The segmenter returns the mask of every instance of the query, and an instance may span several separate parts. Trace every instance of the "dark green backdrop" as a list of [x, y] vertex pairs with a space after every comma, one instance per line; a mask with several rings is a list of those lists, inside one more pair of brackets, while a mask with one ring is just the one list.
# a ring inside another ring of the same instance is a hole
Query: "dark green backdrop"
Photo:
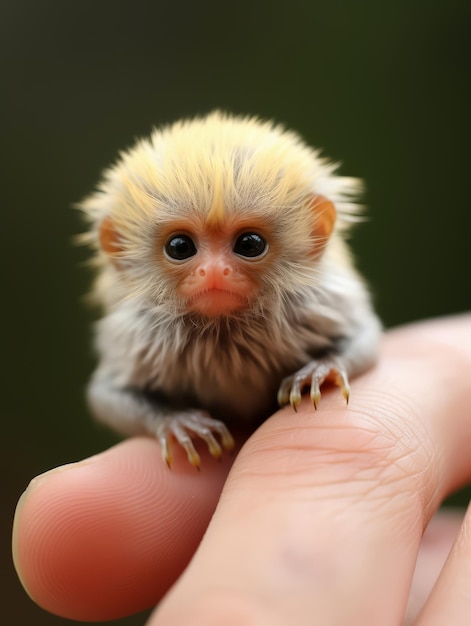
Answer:
[[[77, 460], [110, 444], [114, 437], [95, 426], [86, 413], [82, 391], [93, 365], [89, 342], [91, 313], [79, 302], [90, 280], [82, 264], [85, 252], [71, 246], [72, 235], [81, 229], [79, 216], [69, 207], [92, 188], [101, 170], [123, 148], [156, 124], [219, 107], [236, 112], [272, 117], [301, 132], [307, 140], [341, 163], [343, 172], [366, 179], [370, 221], [358, 229], [353, 242], [361, 267], [372, 284], [380, 314], [387, 326], [421, 318], [466, 310], [470, 305], [470, 214], [468, 197], [470, 88], [469, 83], [470, 0], [264, 1], [131, 1], [3, 0], [0, 9], [1, 142], [2, 306], [2, 477], [6, 477], [1, 525], [1, 563], [2, 623], [49, 626], [66, 623], [36, 608], [19, 587], [10, 565], [9, 539], [14, 503], [32, 476], [58, 464]], [[125, 624], [142, 624], [143, 616], [126, 620]]]

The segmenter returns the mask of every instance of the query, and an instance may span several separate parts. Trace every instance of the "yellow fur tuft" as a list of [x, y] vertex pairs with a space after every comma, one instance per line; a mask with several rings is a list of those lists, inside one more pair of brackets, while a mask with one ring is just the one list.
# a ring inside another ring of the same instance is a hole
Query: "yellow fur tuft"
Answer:
[[151, 258], [159, 235], [176, 223], [200, 228], [220, 226], [224, 222], [242, 221], [267, 224], [276, 239], [290, 241], [300, 253], [312, 246], [313, 214], [308, 202], [313, 196], [322, 195], [334, 204], [336, 215], [334, 232], [346, 232], [359, 213], [356, 197], [361, 190], [361, 183], [356, 179], [335, 175], [335, 166], [319, 156], [319, 152], [306, 145], [298, 135], [272, 123], [261, 121], [253, 117], [235, 117], [216, 111], [204, 117], [181, 121], [153, 131], [148, 139], [139, 140], [134, 147], [121, 155], [117, 163], [106, 171], [98, 189], [80, 205], [91, 226], [89, 235], [83, 238], [96, 250], [98, 267], [105, 273], [111, 271], [109, 259], [99, 246], [99, 226], [105, 217], [110, 219], [116, 230], [117, 239], [122, 242], [122, 259], [139, 260], [142, 271], [152, 273]]
[[214, 180], [212, 205], [206, 217], [205, 222], [208, 227], [219, 227], [223, 222], [225, 217], [224, 202], [224, 192], [221, 172], [218, 172]]

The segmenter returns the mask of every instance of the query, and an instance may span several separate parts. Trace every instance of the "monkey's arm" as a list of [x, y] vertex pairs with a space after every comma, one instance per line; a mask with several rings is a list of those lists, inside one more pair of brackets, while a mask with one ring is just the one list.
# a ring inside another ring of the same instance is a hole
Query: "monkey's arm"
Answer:
[[124, 435], [147, 434], [155, 436], [159, 441], [165, 462], [170, 468], [172, 461], [170, 441], [173, 436], [186, 452], [189, 462], [198, 469], [201, 461], [189, 433], [198, 436], [207, 443], [210, 453], [216, 458], [220, 458], [222, 452], [221, 447], [212, 432], [219, 434], [223, 449], [230, 452], [234, 444], [232, 437], [223, 423], [210, 417], [206, 412], [195, 409], [179, 410], [171, 408], [154, 394], [135, 388], [119, 386], [112, 375], [105, 375], [98, 369], [88, 388], [88, 400], [95, 417]]
[[317, 409], [321, 396], [320, 387], [328, 378], [341, 388], [342, 394], [348, 404], [350, 392], [349, 377], [357, 375], [367, 370], [376, 362], [381, 334], [381, 324], [373, 311], [362, 307], [362, 313], [355, 322], [350, 335], [334, 341], [332, 350], [312, 360], [292, 375], [283, 379], [278, 392], [278, 401], [281, 407], [289, 402], [296, 411], [300, 403], [303, 388], [310, 386], [310, 395], [313, 405]]

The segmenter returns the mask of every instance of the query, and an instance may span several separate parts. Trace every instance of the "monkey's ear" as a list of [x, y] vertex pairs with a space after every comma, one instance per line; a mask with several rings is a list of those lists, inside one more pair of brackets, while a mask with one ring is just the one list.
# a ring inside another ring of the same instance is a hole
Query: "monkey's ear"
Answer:
[[111, 257], [111, 259], [115, 265], [118, 261], [117, 254], [122, 251], [122, 243], [111, 218], [107, 216], [103, 220], [100, 225], [99, 232], [99, 239], [102, 250]]
[[313, 233], [316, 243], [316, 247], [315, 252], [316, 254], [324, 248], [331, 234], [335, 224], [336, 218], [336, 210], [334, 204], [324, 196], [320, 195], [314, 195], [310, 202], [310, 207], [315, 215], [315, 219]]

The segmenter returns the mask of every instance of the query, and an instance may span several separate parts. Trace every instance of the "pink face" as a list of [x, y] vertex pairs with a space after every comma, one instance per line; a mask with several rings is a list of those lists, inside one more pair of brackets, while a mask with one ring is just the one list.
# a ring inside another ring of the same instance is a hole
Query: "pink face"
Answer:
[[186, 309], [190, 312], [195, 312], [211, 317], [230, 314], [244, 309], [249, 305], [259, 286], [258, 275], [269, 262], [270, 252], [269, 236], [267, 230], [239, 224], [233, 227], [224, 226], [200, 229], [193, 229], [186, 223], [179, 228], [173, 225], [172, 231], [165, 237], [163, 248], [163, 259], [168, 270], [174, 277], [179, 296], [184, 300]]
[[[151, 243], [156, 273], [155, 280], [164, 290], [170, 286], [169, 297], [175, 299], [179, 309], [211, 317], [225, 316], [251, 308], [255, 305], [262, 286], [273, 285], [273, 281], [280, 280], [280, 261], [286, 254], [287, 229], [278, 227], [267, 216], [249, 215], [249, 211], [241, 211], [237, 214], [224, 215], [212, 220], [198, 213], [177, 219], [157, 220], [158, 229]], [[119, 272], [128, 265], [137, 264], [135, 251], [142, 252], [140, 237], [144, 242], [148, 233], [142, 233], [142, 224], [130, 221], [126, 226], [116, 225], [113, 217], [106, 216], [99, 225], [99, 239], [101, 247]], [[320, 255], [331, 233], [335, 220], [335, 207], [329, 200], [320, 195], [310, 197], [306, 203], [313, 216], [312, 230], [304, 238], [309, 246], [309, 252], [303, 252], [316, 258]], [[154, 281], [154, 289], [161, 291], [158, 286]], [[145, 262], [148, 269], [148, 257]]]

